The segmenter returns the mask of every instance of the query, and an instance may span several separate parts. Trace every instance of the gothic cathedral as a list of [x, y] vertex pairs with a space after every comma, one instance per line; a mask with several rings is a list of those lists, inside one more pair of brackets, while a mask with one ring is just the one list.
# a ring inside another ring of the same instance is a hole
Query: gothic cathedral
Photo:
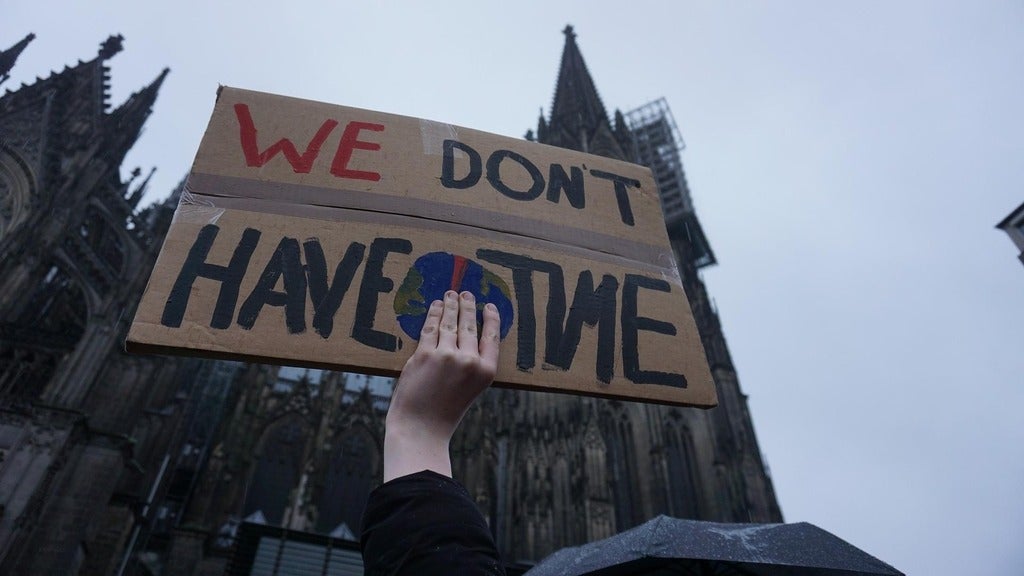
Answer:
[[[148, 116], [167, 72], [110, 111], [106, 61], [122, 49], [120, 36], [103, 42], [97, 57], [0, 96], [0, 573], [139, 574], [222, 574], [230, 561], [240, 526], [254, 523], [357, 541], [364, 501], [380, 480], [384, 420], [392, 384], [389, 379], [302, 369], [123, 354], [120, 347], [181, 189], [163, 203], [137, 209], [148, 180], [137, 170], [123, 180], [120, 165]], [[660, 514], [732, 522], [781, 522], [781, 515], [718, 320], [698, 271], [714, 260], [685, 190], [672, 192], [660, 180], [669, 234], [716, 383], [720, 405], [708, 411], [551, 394], [491, 389], [469, 413], [452, 445], [454, 475], [466, 485], [492, 527], [503, 556], [510, 562], [533, 563], [559, 548], [606, 537]], [[617, 111], [610, 120], [568, 26], [552, 108], [528, 139], [648, 165], [661, 161], [643, 152], [649, 126]], [[0, 84], [33, 36], [0, 53]], [[686, 187], [679, 162], [676, 185]]]

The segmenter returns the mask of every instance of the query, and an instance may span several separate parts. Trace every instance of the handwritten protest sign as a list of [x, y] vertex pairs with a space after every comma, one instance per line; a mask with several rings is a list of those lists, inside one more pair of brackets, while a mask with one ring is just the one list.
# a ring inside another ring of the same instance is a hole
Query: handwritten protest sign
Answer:
[[414, 349], [428, 305], [449, 289], [473, 291], [480, 307], [493, 302], [501, 313], [502, 356], [496, 385], [706, 407], [716, 404], [714, 386], [665, 232], [657, 191], [649, 170], [636, 165], [435, 122], [223, 87], [170, 228], [126, 342], [129, 351], [195, 354], [395, 375]]

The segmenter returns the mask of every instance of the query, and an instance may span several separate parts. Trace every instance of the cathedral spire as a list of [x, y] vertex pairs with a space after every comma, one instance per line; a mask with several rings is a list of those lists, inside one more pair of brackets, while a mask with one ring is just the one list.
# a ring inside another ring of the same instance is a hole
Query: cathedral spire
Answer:
[[131, 95], [121, 106], [109, 114], [106, 123], [108, 138], [108, 149], [113, 156], [114, 161], [119, 164], [140, 135], [144, 123], [150, 114], [160, 88], [170, 70], [166, 67], [153, 82], [139, 91]]
[[581, 149], [602, 124], [608, 125], [608, 116], [576, 41], [576, 34], [570, 24], [563, 30], [565, 41], [550, 119], [546, 130], [551, 136], [563, 140], [555, 144]]
[[[153, 176], [156, 171], [156, 167], [152, 167], [145, 179], [140, 183], [128, 197], [127, 199], [132, 208], [136, 208], [144, 195]], [[137, 173], [133, 173], [133, 181], [136, 176], [137, 178]]]
[[0, 51], [0, 85], [10, 77], [10, 72], [13, 68], [17, 59], [21, 53], [27, 46], [36, 37], [34, 33], [29, 33], [27, 36], [7, 50]]

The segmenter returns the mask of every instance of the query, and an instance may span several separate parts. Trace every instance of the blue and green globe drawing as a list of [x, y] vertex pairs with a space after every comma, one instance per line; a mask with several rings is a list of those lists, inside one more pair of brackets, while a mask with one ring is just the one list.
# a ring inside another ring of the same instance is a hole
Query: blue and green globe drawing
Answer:
[[514, 313], [509, 287], [504, 280], [478, 263], [464, 257], [444, 252], [432, 252], [419, 257], [410, 268], [395, 297], [394, 308], [399, 324], [404, 332], [414, 340], [418, 340], [431, 301], [443, 299], [445, 291], [452, 290], [457, 292], [468, 291], [474, 294], [476, 301], [478, 325], [482, 324], [482, 312], [485, 305], [492, 302], [500, 313], [500, 338], [504, 339], [512, 326]]

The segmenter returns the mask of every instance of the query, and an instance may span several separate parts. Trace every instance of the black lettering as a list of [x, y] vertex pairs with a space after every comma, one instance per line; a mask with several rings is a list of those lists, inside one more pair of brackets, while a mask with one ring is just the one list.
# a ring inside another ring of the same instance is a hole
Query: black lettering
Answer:
[[[265, 305], [285, 308], [285, 322], [289, 332], [293, 334], [305, 332], [305, 309], [307, 284], [302, 265], [298, 240], [284, 236], [266, 266], [252, 292], [239, 309], [237, 323], [246, 330], [252, 329], [258, 316]], [[274, 290], [282, 276], [284, 287], [284, 292]]]
[[593, 275], [588, 269], [580, 273], [572, 305], [569, 310], [564, 330], [559, 330], [560, 334], [556, 336], [549, 331], [548, 336], [549, 341], [558, 340], [553, 355], [546, 356], [545, 360], [548, 364], [566, 370], [570, 369], [581, 337], [582, 325], [598, 326], [598, 336], [596, 366], [596, 375], [601, 382], [610, 383], [614, 372], [614, 353], [617, 280], [614, 276], [604, 275], [600, 284], [595, 291], [593, 284]]
[[[478, 183], [481, 175], [481, 156], [475, 149], [463, 143], [447, 138], [443, 143], [443, 156], [441, 182], [446, 188], [461, 189], [470, 188]], [[461, 179], [456, 179], [454, 175], [454, 151], [457, 148], [469, 156], [470, 165], [468, 173]]]
[[594, 177], [612, 181], [614, 185], [616, 199], [622, 222], [630, 226], [634, 226], [634, 219], [629, 200], [627, 187], [636, 188], [640, 187], [640, 182], [634, 179], [598, 170], [589, 170]]
[[556, 204], [560, 201], [560, 193], [564, 190], [566, 198], [571, 206], [577, 209], [585, 209], [584, 179], [582, 169], [571, 165], [569, 175], [561, 165], [554, 163], [550, 166], [548, 182], [547, 199]]
[[211, 318], [210, 327], [224, 330], [230, 326], [237, 302], [240, 285], [252, 255], [262, 234], [257, 230], [250, 228], [245, 229], [239, 242], [233, 253], [229, 263], [226, 267], [207, 263], [206, 260], [220, 228], [213, 224], [208, 224], [201, 229], [168, 296], [161, 319], [161, 324], [170, 327], [180, 328], [195, 280], [201, 277], [221, 282], [220, 292]]
[[518, 313], [517, 330], [518, 339], [517, 368], [523, 371], [529, 371], [535, 366], [536, 346], [536, 324], [532, 276], [534, 272], [548, 273], [550, 284], [546, 323], [547, 337], [545, 357], [555, 357], [558, 343], [552, 335], [561, 333], [561, 321], [565, 313], [565, 300], [563, 274], [561, 267], [555, 263], [534, 259], [527, 256], [513, 254], [495, 250], [479, 249], [476, 254], [478, 258], [512, 270], [514, 291], [516, 296]]
[[683, 374], [641, 370], [639, 365], [638, 332], [642, 330], [668, 335], [677, 335], [676, 327], [671, 323], [644, 317], [638, 316], [637, 303], [638, 289], [642, 288], [663, 292], [671, 292], [671, 286], [667, 281], [631, 274], [625, 274], [622, 299], [623, 303], [621, 320], [622, 328], [622, 350], [624, 374], [627, 379], [638, 384], [656, 384], [681, 388], [687, 388], [687, 382]]
[[332, 332], [334, 317], [351, 285], [356, 270], [364, 257], [366, 245], [353, 241], [348, 247], [343, 258], [336, 267], [332, 282], [328, 286], [326, 261], [319, 239], [311, 238], [302, 243], [307, 263], [306, 269], [310, 294], [314, 311], [313, 328], [322, 338], [327, 339]]
[[391, 292], [394, 287], [394, 281], [383, 275], [383, 266], [388, 254], [394, 252], [409, 254], [413, 250], [410, 240], [395, 238], [377, 238], [371, 244], [357, 300], [354, 326], [352, 330], [352, 337], [365, 345], [385, 351], [395, 351], [398, 347], [398, 341], [395, 335], [375, 330], [374, 326], [379, 294]]
[[[487, 179], [496, 190], [508, 197], [516, 200], [527, 201], [537, 199], [544, 192], [544, 179], [539, 169], [531, 162], [520, 154], [510, 150], [496, 150], [489, 158], [487, 162]], [[523, 167], [529, 174], [533, 181], [531, 187], [525, 191], [518, 191], [511, 188], [502, 181], [500, 173], [500, 165], [505, 158], [509, 158]]]

